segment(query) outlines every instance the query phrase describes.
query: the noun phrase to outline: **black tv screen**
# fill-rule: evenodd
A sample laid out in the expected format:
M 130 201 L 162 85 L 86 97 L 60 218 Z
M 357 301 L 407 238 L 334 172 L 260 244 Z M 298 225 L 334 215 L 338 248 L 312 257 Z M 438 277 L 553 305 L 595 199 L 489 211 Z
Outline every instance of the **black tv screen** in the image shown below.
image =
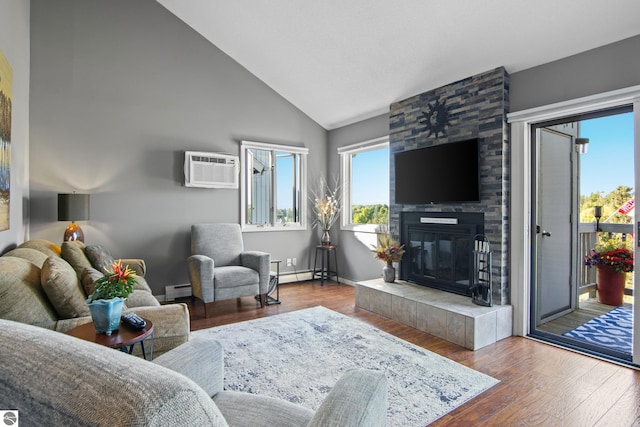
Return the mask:
M 415 150 L 400 152 L 395 155 L 395 201 L 399 204 L 421 204 L 443 202 L 456 202 L 479 201 L 478 139 L 472 139 L 463 141 L 442 144 Z

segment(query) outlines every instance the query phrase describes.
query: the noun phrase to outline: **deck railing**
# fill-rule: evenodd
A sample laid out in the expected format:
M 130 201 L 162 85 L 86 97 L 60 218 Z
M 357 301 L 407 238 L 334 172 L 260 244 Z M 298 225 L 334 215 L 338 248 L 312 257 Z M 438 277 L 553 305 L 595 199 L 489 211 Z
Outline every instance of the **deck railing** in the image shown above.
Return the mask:
M 580 265 L 578 271 L 578 294 L 590 293 L 592 297 L 595 297 L 596 283 L 596 269 L 585 266 L 583 262 L 584 258 L 595 245 L 596 239 L 596 227 L 595 223 L 580 223 L 578 228 L 579 238 L 579 249 Z M 625 238 L 632 239 L 631 235 L 633 232 L 633 224 L 621 224 L 599 223 L 600 233 L 609 233 L 618 234 Z M 633 295 L 633 289 L 627 287 L 625 290 L 625 295 Z

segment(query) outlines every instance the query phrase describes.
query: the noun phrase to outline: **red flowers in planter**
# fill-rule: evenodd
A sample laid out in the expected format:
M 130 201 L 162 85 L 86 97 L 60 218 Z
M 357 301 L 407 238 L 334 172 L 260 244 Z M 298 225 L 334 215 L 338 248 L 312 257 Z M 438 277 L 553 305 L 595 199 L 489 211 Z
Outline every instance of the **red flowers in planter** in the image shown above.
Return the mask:
M 634 259 L 633 252 L 625 247 L 619 247 L 619 243 L 613 241 L 609 241 L 598 245 L 589 254 L 585 256 L 585 265 L 590 266 L 608 266 L 619 272 L 632 272 L 634 267 Z

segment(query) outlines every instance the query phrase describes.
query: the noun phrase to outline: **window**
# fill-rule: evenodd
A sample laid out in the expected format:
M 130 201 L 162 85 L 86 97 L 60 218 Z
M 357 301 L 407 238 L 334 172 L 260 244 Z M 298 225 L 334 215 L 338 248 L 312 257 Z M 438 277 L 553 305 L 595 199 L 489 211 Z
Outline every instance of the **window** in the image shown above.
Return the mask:
M 246 141 L 241 142 L 241 220 L 243 231 L 267 231 L 291 229 L 306 229 L 305 219 L 306 215 L 306 156 L 309 149 L 298 147 L 294 147 Z
M 376 231 L 379 225 L 387 225 L 389 210 L 389 141 L 387 137 L 377 139 L 339 148 L 338 153 L 341 157 L 341 173 L 343 185 L 343 202 L 342 229 L 369 231 Z

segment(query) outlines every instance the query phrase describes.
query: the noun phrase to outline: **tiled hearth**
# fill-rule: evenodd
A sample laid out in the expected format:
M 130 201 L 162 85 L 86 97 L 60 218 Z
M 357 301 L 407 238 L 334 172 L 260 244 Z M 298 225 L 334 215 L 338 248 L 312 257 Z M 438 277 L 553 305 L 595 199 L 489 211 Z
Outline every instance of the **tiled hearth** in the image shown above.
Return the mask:
M 459 295 L 401 281 L 386 283 L 380 279 L 356 283 L 356 306 L 389 318 L 472 350 L 476 350 L 512 335 L 512 307 L 508 305 L 495 305 L 491 308 L 472 304 L 470 297 Z

